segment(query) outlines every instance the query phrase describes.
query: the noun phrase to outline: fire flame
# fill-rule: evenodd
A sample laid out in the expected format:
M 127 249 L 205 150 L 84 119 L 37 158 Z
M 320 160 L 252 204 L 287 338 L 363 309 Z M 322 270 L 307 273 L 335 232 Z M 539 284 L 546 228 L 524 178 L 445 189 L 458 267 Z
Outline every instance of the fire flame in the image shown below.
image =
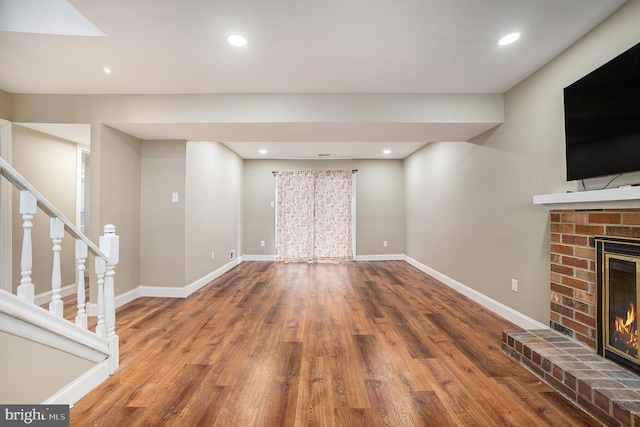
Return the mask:
M 637 329 L 633 326 L 636 318 L 636 312 L 634 304 L 630 302 L 630 307 L 627 312 L 627 316 L 626 320 L 620 317 L 616 316 L 615 321 L 616 337 L 624 341 L 625 345 L 629 348 L 637 349 L 637 340 L 638 342 Z

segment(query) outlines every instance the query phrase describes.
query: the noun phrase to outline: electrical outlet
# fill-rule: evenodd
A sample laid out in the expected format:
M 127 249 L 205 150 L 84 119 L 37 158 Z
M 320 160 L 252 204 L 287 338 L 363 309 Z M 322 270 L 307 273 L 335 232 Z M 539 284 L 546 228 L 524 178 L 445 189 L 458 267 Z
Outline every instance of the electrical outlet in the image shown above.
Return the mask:
M 173 192 L 172 195 L 172 201 L 173 203 L 177 203 L 179 200 L 179 193 L 175 192 Z
M 387 241 L 383 241 L 383 246 L 386 247 L 388 246 L 388 242 Z
M 263 247 L 265 246 L 265 241 L 263 240 L 260 241 L 260 246 Z
M 213 250 L 211 253 L 211 260 L 214 260 L 215 258 L 215 254 Z
M 516 279 L 512 279 L 511 282 L 511 290 L 514 292 L 518 292 L 518 281 Z
M 230 253 L 230 260 L 233 260 L 235 257 L 235 250 L 231 250 Z

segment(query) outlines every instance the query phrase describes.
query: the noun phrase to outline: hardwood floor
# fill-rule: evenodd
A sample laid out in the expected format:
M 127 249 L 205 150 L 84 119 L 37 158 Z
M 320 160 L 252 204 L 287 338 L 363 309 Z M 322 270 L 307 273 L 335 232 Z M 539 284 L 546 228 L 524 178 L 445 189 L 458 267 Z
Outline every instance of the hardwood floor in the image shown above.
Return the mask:
M 121 360 L 120 370 L 70 410 L 71 425 L 128 426 L 443 426 L 591 426 L 600 425 L 500 351 L 502 330 L 518 328 L 401 261 L 329 264 L 285 264 L 265 262 L 245 262 L 187 299 L 140 298 L 117 311 L 117 332 L 120 336 Z

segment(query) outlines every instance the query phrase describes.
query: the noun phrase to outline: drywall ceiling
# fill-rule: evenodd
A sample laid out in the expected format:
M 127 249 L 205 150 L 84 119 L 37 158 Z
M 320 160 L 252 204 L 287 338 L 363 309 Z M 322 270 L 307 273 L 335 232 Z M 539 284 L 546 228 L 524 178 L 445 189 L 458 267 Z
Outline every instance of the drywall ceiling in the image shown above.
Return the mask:
M 72 142 L 83 147 L 90 147 L 90 124 L 71 124 L 49 123 L 14 123 L 17 125 L 21 126 L 49 135 Z
M 621 6 L 625 0 L 406 0 L 395 2 L 384 0 L 351 1 L 337 0 L 310 1 L 218 0 L 120 0 L 98 1 L 70 0 L 70 4 L 97 29 L 90 35 L 45 34 L 41 21 L 31 20 L 28 12 L 38 10 L 38 0 L 0 0 L 0 14 L 18 1 L 25 16 L 10 18 L 21 23 L 18 29 L 0 21 L 0 52 L 5 60 L 0 68 L 0 89 L 12 93 L 73 94 L 201 94 L 224 93 L 503 93 L 559 54 Z M 498 46 L 496 42 L 502 35 L 515 31 L 522 33 L 521 39 L 511 46 Z M 244 48 L 230 47 L 225 38 L 232 33 L 240 33 L 249 41 Z M 238 141 L 225 141 L 212 134 L 209 139 L 221 141 L 238 150 Z M 423 144 L 437 139 L 426 134 L 421 137 Z M 244 141 L 255 149 L 258 141 Z M 263 140 L 277 144 L 279 138 Z M 50 19 L 57 19 L 56 13 L 48 13 Z M 324 124 L 329 135 L 332 124 Z M 360 150 L 366 150 L 366 144 L 360 144 Z M 363 137 L 355 142 L 367 142 Z

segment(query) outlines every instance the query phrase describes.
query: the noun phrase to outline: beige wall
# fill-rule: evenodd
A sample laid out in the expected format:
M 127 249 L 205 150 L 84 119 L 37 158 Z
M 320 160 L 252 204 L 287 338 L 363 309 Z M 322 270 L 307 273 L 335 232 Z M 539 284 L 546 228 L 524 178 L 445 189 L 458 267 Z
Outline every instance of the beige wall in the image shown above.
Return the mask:
M 0 376 L 2 383 L 0 389 L 0 403 L 5 404 L 38 404 L 48 399 L 96 365 L 95 363 L 54 348 L 20 337 L 0 331 Z
M 185 286 L 185 188 L 186 166 L 186 141 L 143 141 L 141 155 L 141 195 L 140 210 L 141 214 L 140 227 L 140 280 L 142 285 L 157 286 Z M 172 193 L 178 193 L 177 203 L 172 201 Z
M 142 141 L 107 126 L 102 126 L 101 138 L 99 149 L 92 145 L 91 161 L 92 173 L 91 188 L 92 200 L 96 197 L 97 209 L 92 205 L 92 213 L 91 226 L 93 231 L 96 226 L 100 231 L 105 224 L 115 224 L 116 232 L 120 237 L 120 261 L 116 268 L 115 285 L 116 296 L 140 286 L 140 227 L 141 173 Z M 96 163 L 100 164 L 100 174 L 96 175 Z M 99 240 L 94 236 L 94 242 Z
M 269 132 L 276 127 L 272 123 L 289 123 L 292 130 L 284 133 L 287 138 L 295 137 L 306 129 L 319 129 L 325 123 L 337 123 L 346 128 L 362 128 L 362 123 L 370 123 L 366 128 L 371 134 L 378 136 L 382 125 L 411 123 L 413 129 L 445 121 L 464 124 L 466 131 L 502 121 L 502 96 L 493 94 L 450 95 L 444 94 L 223 94 L 201 95 L 61 95 L 11 94 L 11 120 L 18 122 L 59 123 L 87 123 L 91 125 L 90 238 L 97 239 L 104 224 L 114 222 L 123 241 L 123 256 L 115 274 L 124 273 L 116 278 L 116 291 L 119 295 L 134 286 L 137 259 L 125 257 L 125 251 L 134 255 L 139 247 L 140 224 L 133 222 L 137 190 L 140 185 L 140 176 L 135 173 L 140 156 L 136 149 L 126 149 L 125 134 L 114 138 L 117 132 L 104 124 L 133 123 L 208 123 L 208 128 L 217 135 L 213 140 L 235 140 L 243 130 L 261 128 Z M 234 248 L 241 255 L 241 225 L 236 213 L 242 210 L 241 160 L 216 143 L 201 143 L 217 147 L 213 165 L 190 168 L 190 164 L 198 165 L 201 158 L 187 150 L 185 217 L 185 251 L 185 275 L 187 283 L 228 262 L 228 252 Z M 366 241 L 358 243 L 359 248 L 374 253 L 380 252 L 371 246 L 387 239 L 390 245 L 386 251 L 397 253 L 403 249 L 402 237 L 385 238 L 383 229 L 377 235 L 360 233 Z M 213 201 L 200 198 L 208 194 L 225 201 L 223 207 L 215 206 Z M 188 189 L 199 186 L 194 180 L 200 177 L 205 187 L 192 192 Z M 199 235 L 198 227 L 219 227 Z M 142 142 L 131 137 L 131 148 Z M 208 218 L 213 218 L 217 225 L 209 225 Z M 191 210 L 189 202 L 190 193 L 194 197 Z M 216 252 L 216 260 L 211 260 L 211 251 Z M 220 218 L 228 219 L 228 223 L 221 225 Z M 230 174 L 225 174 L 229 167 L 234 171 Z M 401 221 L 392 225 L 395 231 Z M 113 188 L 115 181 L 121 188 Z M 394 134 L 384 134 L 392 139 Z M 123 183 L 130 177 L 131 183 Z M 238 193 L 230 192 L 235 187 Z
M 356 255 L 403 254 L 405 249 L 405 216 L 403 163 L 399 160 L 244 160 L 244 220 L 243 224 L 245 255 L 275 255 L 275 209 L 270 206 L 271 201 L 275 201 L 275 181 L 271 171 L 340 169 L 345 170 L 357 169 L 356 182 Z M 265 240 L 265 247 L 260 246 L 261 240 Z M 382 247 L 385 240 L 389 243 L 387 247 Z
M 532 195 L 577 190 L 577 183 L 566 183 L 564 162 L 563 87 L 640 41 L 640 2 L 634 1 L 626 5 L 593 32 L 539 71 L 505 94 L 505 122 L 492 133 L 474 142 L 453 142 L 431 143 L 405 161 L 407 192 L 407 254 L 422 263 L 500 302 L 545 324 L 549 322 L 549 233 L 548 212 L 544 207 L 532 205 Z M 519 280 L 519 293 L 511 292 L 511 278 Z
M 32 130 L 18 125 L 12 125 L 12 166 L 32 184 L 40 193 L 57 207 L 70 221 L 75 222 L 76 214 L 77 152 L 75 143 Z M 33 256 L 32 281 L 35 285 L 35 295 L 51 290 L 51 280 L 53 256 L 49 217 L 38 209 L 33 221 L 32 236 Z M 20 282 L 21 272 L 20 264 L 22 247 L 23 221 L 19 211 L 20 204 L 19 191 L 13 188 L 13 250 L 12 257 L 13 287 L 15 291 Z M 61 260 L 62 270 L 62 287 L 75 283 L 75 242 L 70 236 L 65 235 L 62 244 Z
M 3 118 L 9 120 L 11 116 L 11 99 L 10 94 L 4 91 L 0 90 L 0 118 Z
M 241 228 L 243 178 L 242 171 L 242 159 L 218 142 L 187 142 L 186 158 L 185 235 L 185 259 L 186 284 L 190 284 L 230 262 L 230 251 L 235 250 L 235 259 L 242 254 Z M 211 260 L 211 252 L 214 252 L 215 258 Z
M 235 249 L 236 257 L 241 254 L 240 226 L 242 187 L 242 160 L 218 142 L 153 141 L 142 141 L 140 156 L 141 165 L 140 212 L 140 285 L 180 287 L 190 284 L 230 262 L 230 251 Z M 171 197 L 174 192 L 178 193 L 178 202 L 173 204 Z M 216 256 L 211 260 L 212 251 Z
M 124 252 L 134 254 L 139 247 L 140 224 L 136 225 L 128 214 L 134 207 L 132 198 L 140 185 L 140 178 L 126 170 L 121 175 L 109 177 L 114 166 L 111 162 L 126 159 L 115 171 L 140 158 L 135 151 L 122 150 L 121 138 L 111 137 L 116 131 L 105 125 L 123 123 L 205 123 L 216 136 L 208 140 L 238 140 L 243 131 L 259 128 L 272 133 L 275 123 L 286 123 L 290 125 L 283 135 L 290 140 L 309 130 L 317 131 L 326 123 L 338 123 L 344 131 L 365 129 L 371 137 L 381 137 L 397 138 L 389 124 L 400 126 L 409 124 L 415 135 L 435 124 L 449 123 L 453 126 L 462 126 L 464 134 L 502 122 L 503 96 L 495 94 L 220 94 L 198 95 L 63 95 L 11 94 L 11 119 L 18 122 L 87 123 L 91 125 L 91 163 L 90 238 L 97 239 L 104 224 L 114 222 L 122 239 L 129 232 L 120 265 L 117 269 L 116 293 L 120 294 L 133 287 L 136 276 L 135 259 L 126 258 Z M 186 283 L 199 278 L 229 261 L 229 250 L 236 249 L 238 255 L 242 254 L 242 231 L 239 216 L 242 209 L 242 161 L 215 143 L 202 143 L 217 147 L 213 165 L 191 168 L 202 159 L 187 147 L 185 215 L 185 271 Z M 402 221 L 396 221 L 389 232 L 381 229 L 371 233 L 359 233 L 358 253 L 380 253 L 376 247 L 383 240 L 389 240 L 388 253 L 400 253 L 404 245 L 400 230 Z M 212 195 L 225 202 L 219 206 L 206 195 Z M 122 183 L 122 188 L 108 190 L 113 185 L 111 181 Z M 123 181 L 129 176 L 133 179 L 129 188 Z M 216 252 L 216 258 L 211 260 L 211 251 Z M 113 218 L 123 219 L 120 225 Z M 229 168 L 233 169 L 231 174 L 224 173 Z M 228 165 L 224 159 L 232 159 Z M 100 194 L 104 190 L 110 194 Z

